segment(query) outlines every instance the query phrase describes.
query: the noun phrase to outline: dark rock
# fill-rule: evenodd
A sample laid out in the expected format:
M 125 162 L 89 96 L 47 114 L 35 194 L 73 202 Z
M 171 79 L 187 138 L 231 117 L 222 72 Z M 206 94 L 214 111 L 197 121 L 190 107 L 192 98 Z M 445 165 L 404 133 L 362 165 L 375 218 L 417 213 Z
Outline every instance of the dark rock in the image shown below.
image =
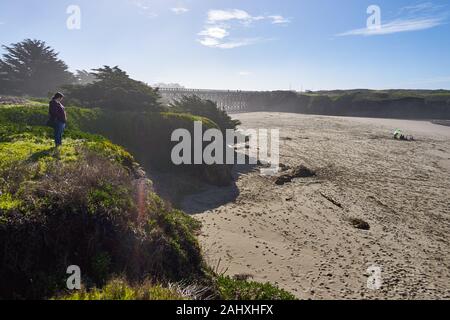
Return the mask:
M 290 170 L 286 173 L 280 176 L 275 180 L 275 184 L 278 185 L 284 185 L 284 184 L 292 182 L 293 179 L 299 178 L 303 178 L 312 177 L 316 176 L 316 173 L 312 170 L 302 165 Z
M 370 230 L 370 225 L 365 221 L 361 219 L 357 218 L 352 218 L 351 217 L 350 222 L 355 228 L 363 230 Z

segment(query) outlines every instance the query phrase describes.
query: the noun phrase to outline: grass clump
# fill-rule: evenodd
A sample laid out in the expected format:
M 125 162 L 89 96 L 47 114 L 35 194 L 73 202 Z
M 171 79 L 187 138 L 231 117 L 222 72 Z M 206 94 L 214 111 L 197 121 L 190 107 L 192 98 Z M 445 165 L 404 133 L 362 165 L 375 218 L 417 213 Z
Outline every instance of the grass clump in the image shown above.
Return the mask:
M 182 300 L 187 298 L 185 297 L 175 290 L 164 287 L 160 285 L 151 284 L 150 282 L 146 282 L 140 285 L 133 286 L 123 279 L 110 280 L 102 289 L 93 288 L 91 291 L 84 289 L 80 291 L 57 298 L 59 300 L 148 300 Z
M 0 196 L 0 210 L 3 211 L 10 211 L 19 207 L 21 203 L 22 202 L 18 199 L 14 199 L 12 195 L 8 193 L 1 193 Z
M 218 289 L 221 299 L 228 300 L 296 300 L 295 296 L 286 291 L 275 286 L 269 283 L 261 283 L 250 281 L 233 279 L 227 276 L 219 276 L 217 279 L 217 283 Z

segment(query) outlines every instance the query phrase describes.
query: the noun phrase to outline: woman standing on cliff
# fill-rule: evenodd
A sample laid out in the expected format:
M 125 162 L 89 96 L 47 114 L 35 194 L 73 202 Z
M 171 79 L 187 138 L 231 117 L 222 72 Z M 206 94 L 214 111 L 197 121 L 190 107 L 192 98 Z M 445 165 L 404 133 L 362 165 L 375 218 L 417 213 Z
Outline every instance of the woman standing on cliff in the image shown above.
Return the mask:
M 62 105 L 62 101 L 64 97 L 64 94 L 57 92 L 49 103 L 49 125 L 54 128 L 54 135 L 55 145 L 56 151 L 62 144 L 62 137 L 66 126 L 67 118 L 64 106 Z

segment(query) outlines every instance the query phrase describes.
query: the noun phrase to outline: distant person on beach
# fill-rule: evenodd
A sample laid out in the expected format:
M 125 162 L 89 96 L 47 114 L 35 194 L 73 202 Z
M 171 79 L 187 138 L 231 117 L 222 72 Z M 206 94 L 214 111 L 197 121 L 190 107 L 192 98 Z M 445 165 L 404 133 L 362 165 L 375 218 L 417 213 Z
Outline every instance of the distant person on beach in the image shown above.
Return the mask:
M 402 131 L 400 129 L 396 129 L 394 133 L 394 139 L 405 141 L 414 141 L 414 137 L 410 135 L 404 135 Z
M 55 146 L 57 150 L 62 144 L 62 137 L 66 126 L 67 118 L 64 106 L 62 105 L 62 101 L 64 97 L 64 94 L 57 92 L 49 103 L 49 126 L 53 127 L 54 131 L 54 136 Z

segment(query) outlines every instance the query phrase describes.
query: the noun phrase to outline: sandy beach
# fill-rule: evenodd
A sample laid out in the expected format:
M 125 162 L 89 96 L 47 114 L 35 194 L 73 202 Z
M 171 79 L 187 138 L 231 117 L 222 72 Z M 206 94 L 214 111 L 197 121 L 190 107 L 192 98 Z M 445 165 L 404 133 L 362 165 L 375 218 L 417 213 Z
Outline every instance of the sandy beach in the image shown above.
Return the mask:
M 330 117 L 280 113 L 244 113 L 233 116 L 242 122 L 242 128 L 279 128 L 281 140 L 280 150 L 282 163 L 292 168 L 303 165 L 317 172 L 315 177 L 299 178 L 283 185 L 275 185 L 274 178 L 261 176 L 256 167 L 236 168 L 236 185 L 228 188 L 215 188 L 186 198 L 182 208 L 204 223 L 200 240 L 210 264 L 231 275 L 248 274 L 256 281 L 276 283 L 302 299 L 353 299 L 368 298 L 391 299 L 450 299 L 450 128 L 420 121 Z M 382 287 L 377 290 L 367 289 L 368 269 L 371 265 L 381 268 Z M 414 142 L 392 140 L 392 132 L 398 127 L 417 138 Z M 355 219 L 366 222 L 371 229 L 365 231 L 354 226 Z

